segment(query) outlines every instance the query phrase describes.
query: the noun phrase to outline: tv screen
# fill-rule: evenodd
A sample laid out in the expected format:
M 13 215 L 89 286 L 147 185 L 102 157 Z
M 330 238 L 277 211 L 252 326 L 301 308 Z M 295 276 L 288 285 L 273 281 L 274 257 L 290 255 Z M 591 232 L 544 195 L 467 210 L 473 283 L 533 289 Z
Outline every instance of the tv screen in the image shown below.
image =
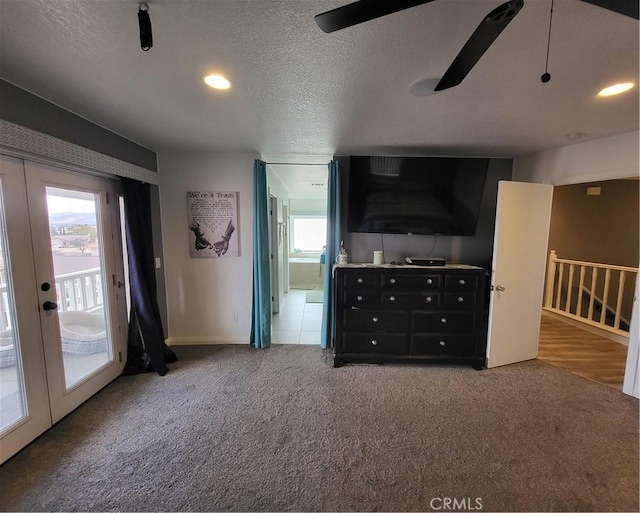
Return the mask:
M 455 236 L 474 236 L 486 178 L 489 158 L 351 156 L 350 163 L 347 222 L 348 232 L 373 233 L 440 235 Z

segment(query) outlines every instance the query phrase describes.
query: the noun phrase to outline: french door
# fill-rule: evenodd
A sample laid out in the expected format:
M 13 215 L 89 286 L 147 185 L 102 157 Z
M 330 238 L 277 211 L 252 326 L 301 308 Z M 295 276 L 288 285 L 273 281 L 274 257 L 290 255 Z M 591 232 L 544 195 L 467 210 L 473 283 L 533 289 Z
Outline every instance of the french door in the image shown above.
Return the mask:
M 109 201 L 113 195 L 110 182 L 104 179 L 0 155 L 0 462 L 5 460 L 122 373 L 126 312 L 120 238 L 116 231 L 118 224 L 117 201 Z

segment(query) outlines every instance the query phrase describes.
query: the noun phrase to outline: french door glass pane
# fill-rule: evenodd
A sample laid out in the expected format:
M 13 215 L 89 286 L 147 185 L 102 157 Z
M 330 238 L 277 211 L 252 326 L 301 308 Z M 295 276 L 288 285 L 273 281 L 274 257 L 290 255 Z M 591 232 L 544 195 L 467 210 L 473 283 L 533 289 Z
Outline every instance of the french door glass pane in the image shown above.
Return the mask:
M 54 271 L 66 387 L 67 389 L 95 372 L 112 359 L 109 327 L 105 303 L 105 273 L 102 261 L 100 220 L 99 213 L 99 196 L 92 193 L 53 187 L 46 187 L 50 237 Z
M 0 182 L 0 317 L 0 432 L 4 430 L 26 415 L 24 392 L 24 379 L 19 350 L 19 339 L 14 314 L 13 283 L 11 278 L 8 245 L 6 231 L 6 219 L 2 194 L 2 183 Z

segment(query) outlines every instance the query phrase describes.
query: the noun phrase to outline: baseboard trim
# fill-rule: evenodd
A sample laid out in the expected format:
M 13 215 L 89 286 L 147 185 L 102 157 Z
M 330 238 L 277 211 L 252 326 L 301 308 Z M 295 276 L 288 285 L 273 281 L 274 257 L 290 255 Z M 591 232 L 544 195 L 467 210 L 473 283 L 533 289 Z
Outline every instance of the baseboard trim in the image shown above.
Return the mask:
M 229 337 L 171 337 L 166 340 L 167 345 L 171 346 L 192 345 L 248 345 L 250 340 L 246 339 Z

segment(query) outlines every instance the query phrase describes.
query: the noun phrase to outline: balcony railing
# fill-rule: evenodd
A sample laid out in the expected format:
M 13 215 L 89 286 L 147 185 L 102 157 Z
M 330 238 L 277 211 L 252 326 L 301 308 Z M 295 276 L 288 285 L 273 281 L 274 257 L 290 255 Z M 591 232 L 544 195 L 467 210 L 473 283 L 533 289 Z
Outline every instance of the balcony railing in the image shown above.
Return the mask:
M 545 296 L 544 309 L 624 337 L 628 338 L 630 320 L 634 296 L 634 286 L 638 268 L 572 260 L 558 258 L 556 252 L 552 250 L 549 255 Z
M 58 307 L 58 311 L 95 311 L 103 307 L 104 303 L 100 267 L 59 275 L 55 277 L 55 287 Z M 0 331 L 12 329 L 10 311 L 9 294 L 5 283 L 0 288 Z

